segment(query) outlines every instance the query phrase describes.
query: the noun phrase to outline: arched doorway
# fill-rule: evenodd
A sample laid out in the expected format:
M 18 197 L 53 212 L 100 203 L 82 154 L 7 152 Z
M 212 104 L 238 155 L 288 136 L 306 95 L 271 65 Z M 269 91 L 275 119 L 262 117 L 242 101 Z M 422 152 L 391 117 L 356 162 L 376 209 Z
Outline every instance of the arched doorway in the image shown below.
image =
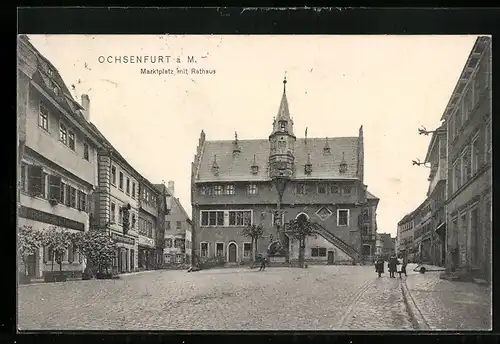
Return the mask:
M 229 244 L 228 249 L 228 262 L 233 263 L 235 263 L 237 259 L 237 247 L 235 243 L 233 242 Z

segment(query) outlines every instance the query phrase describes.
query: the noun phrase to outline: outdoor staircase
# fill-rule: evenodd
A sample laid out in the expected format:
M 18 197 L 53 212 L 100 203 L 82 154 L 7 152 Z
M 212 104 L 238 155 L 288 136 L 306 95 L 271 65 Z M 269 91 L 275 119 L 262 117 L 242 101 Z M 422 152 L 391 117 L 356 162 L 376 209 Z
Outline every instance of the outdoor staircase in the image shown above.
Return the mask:
M 359 252 L 354 248 L 326 229 L 318 223 L 313 223 L 313 225 L 315 232 L 322 236 L 333 244 L 345 253 L 350 257 L 357 261 L 359 257 Z

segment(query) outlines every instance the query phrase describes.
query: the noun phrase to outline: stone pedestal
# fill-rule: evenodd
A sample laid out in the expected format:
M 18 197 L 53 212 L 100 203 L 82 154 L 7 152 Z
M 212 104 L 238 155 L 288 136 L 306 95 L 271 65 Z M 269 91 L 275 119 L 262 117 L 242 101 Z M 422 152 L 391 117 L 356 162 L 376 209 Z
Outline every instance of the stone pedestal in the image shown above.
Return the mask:
M 273 263 L 285 263 L 286 261 L 286 257 L 284 256 L 270 256 L 269 259 L 270 262 Z

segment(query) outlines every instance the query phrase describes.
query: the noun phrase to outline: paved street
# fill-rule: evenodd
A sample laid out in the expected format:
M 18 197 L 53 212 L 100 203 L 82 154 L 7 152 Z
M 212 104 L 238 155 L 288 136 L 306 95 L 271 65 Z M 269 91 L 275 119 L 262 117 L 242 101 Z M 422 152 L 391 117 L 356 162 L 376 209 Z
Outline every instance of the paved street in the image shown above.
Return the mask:
M 430 330 L 491 330 L 491 325 L 492 311 L 491 288 L 473 283 L 451 281 L 439 279 L 439 272 L 430 272 L 423 274 L 419 274 L 410 270 L 406 283 L 415 304 L 428 325 Z
M 74 281 L 59 283 L 19 286 L 19 329 L 174 330 L 401 330 L 412 330 L 412 323 L 403 298 L 399 279 L 389 279 L 387 274 L 378 280 L 372 266 L 311 266 L 307 269 L 271 268 L 263 272 L 246 268 L 209 270 L 190 273 L 183 271 L 156 271 L 124 276 L 119 280 Z

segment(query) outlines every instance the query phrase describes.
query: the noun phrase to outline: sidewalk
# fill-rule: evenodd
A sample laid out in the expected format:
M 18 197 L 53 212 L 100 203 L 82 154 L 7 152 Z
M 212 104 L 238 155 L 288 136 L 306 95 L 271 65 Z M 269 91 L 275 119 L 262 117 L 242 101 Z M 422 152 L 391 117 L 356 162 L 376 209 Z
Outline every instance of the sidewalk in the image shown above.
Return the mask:
M 407 267 L 408 277 L 403 281 L 406 285 L 406 289 L 409 295 L 409 307 L 417 308 L 411 310 L 417 318 L 423 319 L 423 323 L 418 324 L 420 329 L 437 330 L 492 330 L 492 298 L 491 287 L 468 282 L 462 282 L 439 279 L 440 271 L 429 271 L 423 274 L 413 271 L 418 265 L 412 264 Z

